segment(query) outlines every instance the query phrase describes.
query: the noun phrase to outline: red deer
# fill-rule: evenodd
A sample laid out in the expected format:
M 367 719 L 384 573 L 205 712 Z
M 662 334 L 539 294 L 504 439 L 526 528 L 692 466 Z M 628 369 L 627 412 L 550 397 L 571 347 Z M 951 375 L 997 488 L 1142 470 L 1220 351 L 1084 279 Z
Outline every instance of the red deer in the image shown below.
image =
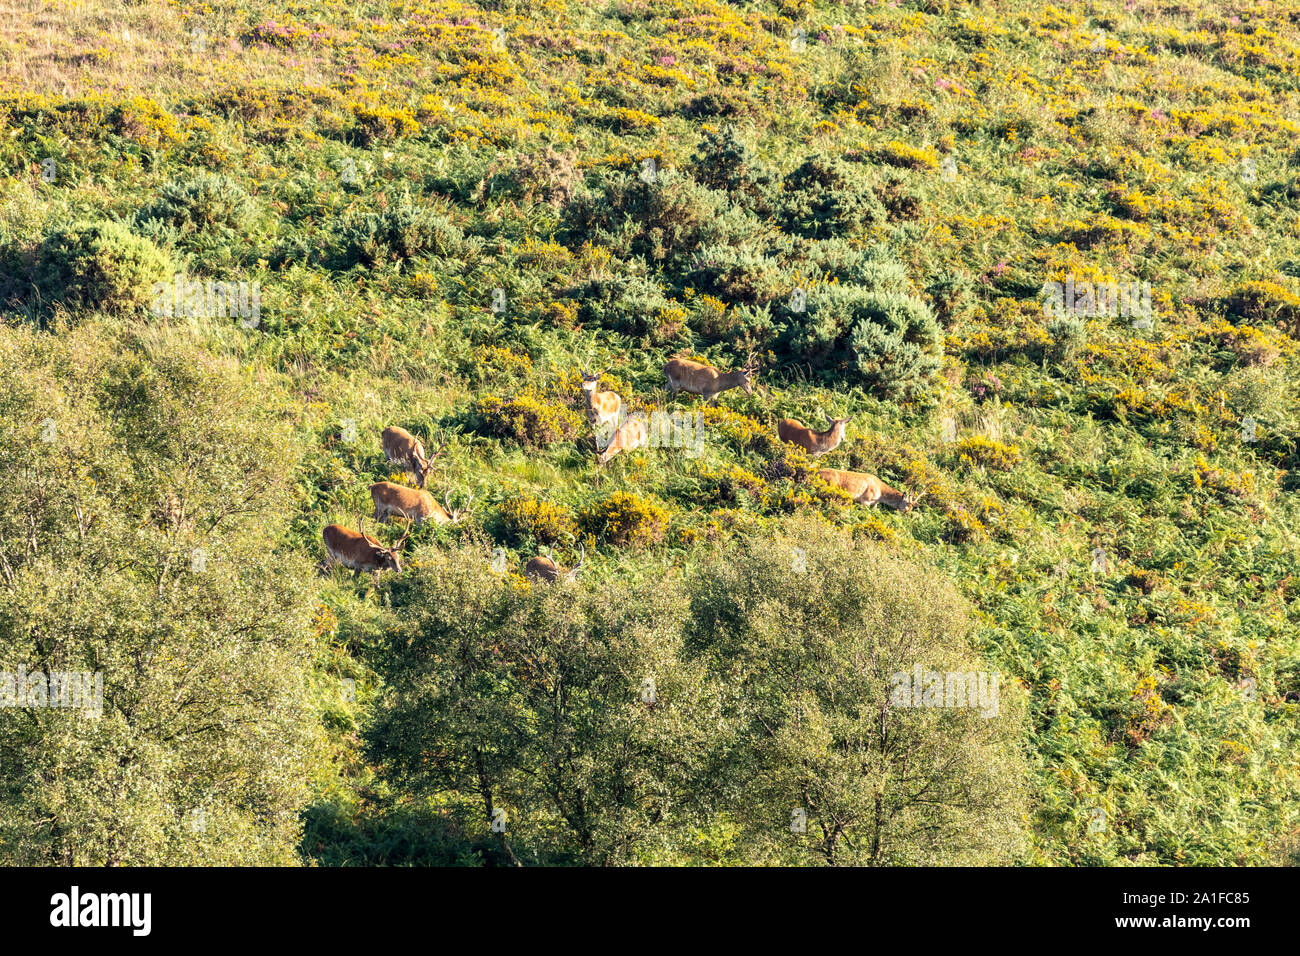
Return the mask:
M 458 522 L 463 516 L 462 511 L 453 510 L 441 504 L 427 491 L 407 487 L 394 483 L 385 481 L 372 484 L 370 490 L 375 507 L 374 520 L 386 520 L 391 515 L 421 524 L 431 520 L 438 524 Z M 473 498 L 471 491 L 466 502 L 466 510 Z
M 359 518 L 356 532 L 338 524 L 327 525 L 322 534 L 328 557 L 333 562 L 352 570 L 355 574 L 362 571 L 377 572 L 385 570 L 402 571 L 399 553 L 409 534 L 409 530 L 392 548 L 383 547 L 379 542 L 365 534 Z
M 581 550 L 580 559 L 577 565 L 565 573 L 555 562 L 553 552 L 548 546 L 548 556 L 539 555 L 532 558 L 525 564 L 525 575 L 534 580 L 544 580 L 548 582 L 555 582 L 563 576 L 564 580 L 572 581 L 582 567 L 585 560 L 585 545 L 580 545 Z
M 647 446 L 649 442 L 645 416 L 640 412 L 626 419 L 613 435 L 608 444 L 598 456 L 598 464 L 603 465 L 620 452 Z
M 587 420 L 598 432 L 601 427 L 607 425 L 613 428 L 617 427 L 622 409 L 622 403 L 620 398 L 615 392 L 599 390 L 600 374 L 584 373 L 582 386 L 587 403 Z
M 425 454 L 425 449 L 421 442 L 407 431 L 397 426 L 389 426 L 382 431 L 382 443 L 385 456 L 390 463 L 399 464 L 415 478 L 420 488 L 425 486 L 432 462 Z
M 847 492 L 858 502 L 867 505 L 884 504 L 896 510 L 907 512 L 915 505 L 916 500 L 913 496 L 907 495 L 890 486 L 874 475 L 831 469 L 820 469 L 817 473 L 824 481 Z
M 829 429 L 822 432 L 815 432 L 796 419 L 782 419 L 777 424 L 778 437 L 783 441 L 800 446 L 814 458 L 832 451 L 841 444 L 845 436 L 846 424 L 851 420 L 847 418 L 831 419 L 828 415 Z
M 751 353 L 745 365 L 739 369 L 728 372 L 722 372 L 709 366 L 686 359 L 675 358 L 666 363 L 664 371 L 674 398 L 681 391 L 702 395 L 710 403 L 714 403 L 721 392 L 740 386 L 748 395 L 753 393 L 752 376 L 758 372 L 757 358 Z

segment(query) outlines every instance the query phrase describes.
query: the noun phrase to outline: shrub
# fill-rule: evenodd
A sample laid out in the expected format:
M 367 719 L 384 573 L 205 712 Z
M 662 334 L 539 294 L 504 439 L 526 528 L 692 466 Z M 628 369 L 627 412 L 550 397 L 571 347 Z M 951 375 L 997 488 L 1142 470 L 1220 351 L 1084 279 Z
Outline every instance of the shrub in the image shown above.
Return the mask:
M 578 524 L 582 531 L 594 538 L 614 546 L 639 548 L 658 543 L 663 540 L 670 514 L 664 508 L 626 492 L 615 492 L 590 504 L 579 513 Z
M 385 262 L 401 262 L 423 256 L 451 257 L 464 254 L 467 245 L 464 232 L 446 216 L 403 200 L 380 212 L 356 214 L 341 225 L 340 236 L 342 265 L 346 267 L 359 263 L 372 266 Z
M 565 295 L 577 304 L 579 320 L 585 325 L 601 328 L 635 337 L 646 336 L 659 340 L 661 324 L 657 316 L 670 306 L 658 283 L 641 275 L 626 273 L 592 279 L 565 291 Z
M 888 218 L 884 208 L 861 172 L 843 160 L 813 156 L 783 178 L 781 191 L 774 201 L 782 228 L 793 234 L 810 238 L 824 238 L 861 232 L 868 225 L 885 222 Z
M 736 229 L 735 216 L 743 216 L 742 210 L 735 210 L 732 219 L 727 219 L 725 197 L 669 170 L 663 170 L 652 185 L 627 172 L 614 171 L 598 187 L 580 190 L 566 211 L 566 226 L 573 243 L 597 241 L 620 257 L 633 256 L 672 268 L 680 266 L 698 247 L 716 241 L 722 234 Z
M 489 197 L 507 196 L 522 199 L 526 204 L 538 200 L 559 209 L 568 203 L 580 177 L 574 152 L 557 152 L 548 143 L 541 150 L 531 153 L 502 153 L 490 164 L 471 198 L 480 202 Z
M 972 313 L 976 302 L 973 280 L 969 273 L 963 271 L 943 270 L 927 285 L 926 290 L 938 319 L 945 328 L 951 329 Z
M 513 441 L 524 447 L 541 448 L 562 440 L 571 440 L 578 434 L 584 423 L 582 418 L 570 409 L 529 391 L 508 399 L 494 396 L 483 397 L 474 403 L 474 413 L 480 431 L 491 436 Z
M 879 162 L 901 168 L 924 170 L 931 170 L 938 167 L 937 155 L 931 150 L 916 148 L 898 141 L 891 141 L 873 150 L 873 157 Z
M 1285 286 L 1275 282 L 1256 281 L 1239 284 L 1221 303 L 1229 316 L 1242 319 L 1249 324 L 1275 323 L 1279 325 L 1294 337 L 1300 337 L 1300 294 Z
M 247 229 L 255 215 L 256 207 L 250 196 L 240 185 L 224 175 L 202 172 L 181 179 L 169 181 L 162 186 L 154 203 L 140 210 L 136 220 L 143 224 L 155 222 L 171 226 L 183 234 L 200 231 L 215 231 L 225 235 L 240 233 Z
M 167 255 L 150 241 L 133 233 L 124 224 L 108 221 L 82 221 L 60 229 L 48 235 L 37 252 L 35 281 L 43 300 L 82 308 L 125 313 L 142 307 L 152 300 L 154 284 L 171 276 L 172 265 Z
M 923 389 L 943 364 L 939 327 L 931 309 L 918 298 L 894 292 L 875 292 L 853 287 L 831 285 L 817 288 L 807 299 L 804 313 L 792 313 L 788 336 L 789 348 L 799 361 L 828 370 L 848 373 L 872 390 L 887 398 L 910 398 Z
M 893 293 L 871 293 L 862 298 L 856 310 L 856 322 L 849 342 L 855 356 L 857 372 L 867 386 L 885 396 L 908 398 L 921 391 L 936 374 L 942 363 L 942 353 L 938 325 L 930 308 L 918 298 Z
M 1009 470 L 1021 461 L 1021 456 L 1017 446 L 1009 445 L 981 436 L 973 436 L 962 439 L 954 447 L 954 451 L 964 463 L 971 464 L 1002 471 Z
M 351 134 L 358 145 L 367 148 L 377 144 L 389 142 L 398 138 L 417 135 L 421 128 L 411 109 L 394 109 L 380 105 L 369 105 L 357 104 L 352 107 L 354 122 Z
M 721 129 L 706 129 L 690 161 L 689 169 L 694 179 L 705 186 L 725 192 L 734 200 L 753 207 L 771 187 L 771 176 L 760 165 L 749 149 L 735 134 L 734 128 L 729 125 Z
M 497 511 L 505 534 L 516 543 L 534 541 L 544 544 L 553 545 L 575 534 L 577 529 L 572 514 L 563 507 L 525 495 L 520 494 L 506 498 Z
M 1058 361 L 1071 361 L 1079 352 L 1087 340 L 1087 324 L 1083 318 L 1071 316 L 1053 318 L 1047 325 L 1047 331 L 1052 340 L 1051 356 Z

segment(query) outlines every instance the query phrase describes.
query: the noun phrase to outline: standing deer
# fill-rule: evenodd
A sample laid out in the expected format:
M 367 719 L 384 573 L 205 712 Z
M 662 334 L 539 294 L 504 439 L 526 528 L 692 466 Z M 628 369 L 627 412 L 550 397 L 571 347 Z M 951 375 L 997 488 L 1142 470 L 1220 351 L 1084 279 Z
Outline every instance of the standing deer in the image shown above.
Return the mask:
M 827 420 L 830 426 L 828 430 L 821 432 L 814 431 L 795 419 L 782 419 L 777 424 L 778 437 L 783 441 L 792 443 L 803 448 L 814 458 L 832 451 L 841 444 L 845 436 L 846 426 L 850 419 L 844 418 L 833 419 L 827 416 Z
M 580 545 L 581 552 L 578 564 L 566 573 L 555 563 L 552 549 L 548 545 L 548 556 L 539 555 L 532 558 L 525 564 L 525 575 L 534 580 L 544 580 L 548 582 L 555 582 L 562 577 L 567 581 L 573 581 L 585 561 L 585 545 Z
M 666 363 L 664 371 L 674 398 L 680 390 L 701 395 L 710 403 L 714 403 L 721 392 L 740 386 L 747 395 L 754 393 L 752 378 L 758 371 L 757 358 L 752 352 L 743 367 L 727 372 L 721 372 L 707 365 L 681 358 L 675 358 Z
M 648 446 L 649 439 L 645 416 L 641 413 L 636 413 L 625 420 L 615 432 L 607 445 L 598 456 L 598 464 L 603 465 L 620 452 Z
M 615 392 L 599 390 L 600 373 L 594 375 L 584 372 L 582 388 L 587 402 L 587 420 L 598 431 L 603 426 L 617 427 L 622 409 L 622 403 L 620 398 Z
M 420 488 L 424 487 L 433 461 L 426 457 L 424 447 L 419 440 L 404 429 L 397 426 L 389 426 L 382 431 L 382 443 L 387 462 L 399 464 L 415 478 Z
M 875 475 L 832 469 L 820 469 L 817 473 L 824 481 L 847 492 L 859 503 L 871 506 L 878 504 L 884 504 L 896 510 L 909 512 L 916 502 L 915 497 L 903 493 L 885 483 Z
M 322 534 L 328 557 L 332 561 L 352 570 L 356 574 L 362 571 L 377 572 L 385 570 L 401 571 L 399 552 L 409 535 L 409 531 L 391 548 L 384 547 L 379 542 L 365 534 L 359 516 L 358 521 L 358 531 L 354 532 L 338 523 L 325 527 Z
M 412 521 L 418 525 L 430 520 L 438 524 L 459 522 L 463 516 L 462 511 L 454 510 L 435 500 L 432 494 L 423 490 L 410 488 L 391 482 L 384 481 L 371 484 L 370 491 L 375 507 L 374 520 L 385 520 L 391 515 Z M 473 495 L 471 490 L 466 501 L 465 510 L 469 508 Z

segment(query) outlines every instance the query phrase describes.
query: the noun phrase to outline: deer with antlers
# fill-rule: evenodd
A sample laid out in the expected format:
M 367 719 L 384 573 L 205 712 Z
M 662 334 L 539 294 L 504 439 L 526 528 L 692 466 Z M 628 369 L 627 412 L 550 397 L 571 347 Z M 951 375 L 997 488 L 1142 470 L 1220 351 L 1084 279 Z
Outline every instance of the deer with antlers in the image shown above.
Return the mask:
M 585 561 L 585 545 L 580 544 L 580 558 L 578 564 L 566 572 L 559 567 L 554 560 L 553 550 L 548 546 L 548 556 L 539 555 L 532 558 L 525 564 L 525 575 L 531 579 L 552 582 L 559 580 L 572 581 L 582 567 Z
M 460 522 L 472 502 L 473 493 L 467 489 L 468 495 L 463 510 L 451 509 L 444 495 L 444 503 L 440 503 L 426 490 L 410 488 L 391 482 L 384 481 L 371 484 L 370 491 L 375 508 L 373 520 L 380 521 L 392 516 L 406 519 L 418 525 L 430 520 L 439 524 Z
M 401 572 L 400 551 L 410 533 L 409 529 L 393 547 L 385 547 L 365 533 L 362 526 L 362 519 L 358 515 L 358 530 L 355 532 L 339 524 L 332 524 L 323 529 L 322 536 L 329 560 L 353 571 L 355 575 L 363 571 L 376 573 L 386 570 Z
M 400 465 L 415 478 L 420 488 L 424 488 L 433 459 L 426 457 L 424 446 L 419 440 L 404 429 L 397 426 L 389 426 L 383 430 L 381 437 L 384 453 L 388 462 Z M 441 449 L 432 457 L 437 459 Z
M 917 499 L 913 496 L 905 494 L 892 487 L 873 475 L 833 469 L 820 469 L 817 473 L 825 482 L 848 493 L 856 502 L 870 506 L 881 504 L 903 512 L 910 511 Z
M 780 440 L 800 446 L 814 458 L 832 451 L 843 442 L 849 417 L 834 419 L 827 416 L 828 429 L 818 433 L 795 419 L 782 419 L 777 424 L 777 433 Z
M 674 398 L 681 391 L 701 395 L 709 403 L 715 403 L 718 396 L 723 392 L 736 387 L 742 388 L 747 395 L 753 393 L 753 377 L 758 371 L 758 361 L 755 353 L 750 353 L 745 365 L 738 369 L 723 372 L 704 364 L 682 358 L 673 358 L 665 364 L 664 371 Z

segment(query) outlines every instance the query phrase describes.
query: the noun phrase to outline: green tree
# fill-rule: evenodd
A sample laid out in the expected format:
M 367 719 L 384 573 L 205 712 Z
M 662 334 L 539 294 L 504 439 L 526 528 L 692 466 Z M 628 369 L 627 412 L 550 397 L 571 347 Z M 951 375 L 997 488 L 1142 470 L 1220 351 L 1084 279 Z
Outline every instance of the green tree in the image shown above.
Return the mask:
M 983 864 L 1014 859 L 1021 839 L 1024 770 L 1020 753 L 1022 703 L 1005 682 L 1000 686 L 995 717 L 973 707 L 904 707 L 893 696 L 897 675 L 923 671 L 967 673 L 983 670 L 967 643 L 968 622 L 962 600 L 935 572 L 891 553 L 881 544 L 859 540 L 811 520 L 792 523 L 769 540 L 748 538 L 713 560 L 693 582 L 687 646 L 705 661 L 718 686 L 728 689 L 721 709 L 734 731 L 713 777 L 746 830 L 747 854 L 756 860 L 860 865 Z
M 370 737 L 372 753 L 391 777 L 416 793 L 459 795 L 466 831 L 477 833 L 487 858 L 499 862 L 577 862 L 608 865 L 671 857 L 675 834 L 700 813 L 689 798 L 710 739 L 699 723 L 704 692 L 699 671 L 683 665 L 677 657 L 684 600 L 672 582 L 638 587 L 613 582 L 544 584 L 493 572 L 486 551 L 469 546 L 455 550 L 422 552 L 406 574 L 386 584 L 395 619 L 378 666 L 390 688 Z
M 313 652 L 307 571 L 302 560 L 276 550 L 285 523 L 286 472 L 295 459 L 285 429 L 261 412 L 252 385 L 230 365 L 160 339 L 116 339 L 89 325 L 60 338 L 18 329 L 0 330 L 0 367 L 12 386 L 0 394 L 0 454 L 9 478 L 0 488 L 0 672 L 95 672 L 103 682 L 100 707 L 0 706 L 0 857 L 8 864 L 120 865 L 175 864 L 286 864 L 296 862 L 300 813 L 314 769 L 317 723 L 305 689 Z

